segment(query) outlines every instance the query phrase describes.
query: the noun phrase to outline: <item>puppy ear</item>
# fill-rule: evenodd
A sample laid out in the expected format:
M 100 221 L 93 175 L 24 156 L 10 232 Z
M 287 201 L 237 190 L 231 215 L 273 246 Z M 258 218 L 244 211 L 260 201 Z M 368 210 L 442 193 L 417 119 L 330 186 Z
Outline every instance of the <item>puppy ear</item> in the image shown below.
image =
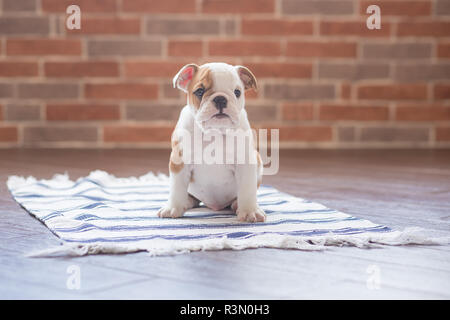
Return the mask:
M 238 74 L 240 78 L 244 85 L 244 89 L 247 90 L 253 88 L 256 92 L 258 88 L 256 79 L 252 72 L 247 68 L 243 66 L 236 66 Z
M 181 68 L 179 72 L 177 73 L 173 79 L 173 84 L 174 88 L 178 88 L 183 91 L 187 93 L 187 88 L 190 82 L 195 74 L 198 70 L 199 67 L 195 64 L 188 64 Z

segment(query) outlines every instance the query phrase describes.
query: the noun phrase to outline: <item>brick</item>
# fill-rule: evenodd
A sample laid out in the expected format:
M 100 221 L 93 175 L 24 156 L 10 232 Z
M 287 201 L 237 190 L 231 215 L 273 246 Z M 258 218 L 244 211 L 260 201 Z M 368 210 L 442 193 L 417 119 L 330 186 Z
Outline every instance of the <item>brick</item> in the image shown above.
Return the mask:
M 2 105 L 0 103 L 0 121 L 4 120 L 4 118 L 3 111 L 4 113 L 3 109 L 4 109 Z
M 54 17 L 53 15 L 53 20 L 51 20 L 51 24 L 54 30 L 54 33 L 59 36 L 64 37 L 62 36 L 66 37 L 67 33 L 70 31 L 67 27 L 66 24 L 66 20 L 67 18 L 62 17 L 64 16 L 55 15 Z M 84 17 L 83 13 L 81 17 Z
M 417 105 L 411 106 L 405 105 L 401 105 L 396 107 L 396 120 L 399 121 L 450 121 L 450 106 L 432 105 Z
M 277 107 L 274 105 L 267 105 L 251 104 L 247 104 L 245 107 L 248 117 L 249 121 L 251 122 L 272 121 L 276 119 L 277 119 Z
M 350 99 L 351 97 L 351 93 L 352 89 L 350 84 L 348 83 L 343 83 L 341 86 L 341 98 L 344 99 Z
M 378 37 L 386 37 L 390 36 L 391 30 L 391 24 L 386 22 L 382 22 L 381 29 L 375 29 L 371 30 L 367 28 L 366 23 L 366 19 L 358 21 L 320 21 L 320 34 L 326 36 L 351 36 Z
M 202 12 L 207 13 L 226 14 L 230 13 L 234 14 L 257 13 L 273 13 L 275 9 L 275 5 L 274 0 L 213 0 L 206 0 L 202 2 Z
M 363 58 L 374 59 L 419 59 L 430 58 L 432 50 L 431 44 L 425 43 L 412 43 L 391 43 L 393 44 L 371 43 L 363 44 L 362 49 L 362 54 Z
M 447 0 L 436 0 L 435 7 L 435 11 L 436 15 L 450 15 L 450 2 Z
M 9 61 L 5 62 L 0 62 L 0 77 L 30 77 L 38 75 L 38 66 L 36 62 L 18 62 Z
M 442 84 L 435 84 L 434 89 L 434 98 L 438 100 L 443 100 L 450 99 L 450 85 Z
M 224 33 L 227 35 L 236 35 L 237 31 L 237 28 L 236 21 L 232 19 L 233 20 L 225 20 L 223 25 Z
M 172 105 L 162 104 L 149 104 L 141 105 L 131 104 L 126 106 L 126 120 L 145 121 L 165 120 L 172 121 L 177 121 L 182 107 L 181 105 Z
M 338 127 L 337 132 L 338 141 L 343 142 L 348 142 L 355 141 L 356 137 L 356 131 L 354 127 Z
M 302 121 L 313 120 L 313 105 L 311 104 L 286 103 L 281 106 L 282 118 L 282 120 L 293 121 Z
M 65 77 L 69 78 L 90 77 L 115 77 L 119 76 L 119 67 L 117 62 L 106 62 L 102 61 L 100 62 L 91 61 L 87 62 L 49 62 L 45 63 L 44 67 L 45 75 L 48 77 Z
M 450 127 L 439 127 L 435 128 L 435 133 L 436 141 L 443 142 L 449 142 L 450 140 Z
M 239 40 L 235 41 L 229 40 L 218 40 L 214 41 L 210 41 L 208 45 L 209 55 L 214 56 L 279 56 L 281 53 L 281 46 L 279 42 L 271 41 L 249 41 Z
M 129 61 L 124 63 L 125 76 L 130 77 L 152 77 L 173 78 L 182 67 L 188 63 L 178 62 L 155 61 L 153 62 L 140 62 Z
M 94 84 L 90 83 L 85 85 L 85 94 L 86 98 L 107 99 L 128 99 L 132 100 L 137 99 L 156 99 L 158 95 L 158 89 L 157 85 L 153 84 L 130 83 L 125 83 L 103 84 Z
M 88 43 L 88 56 L 93 56 L 157 56 L 161 55 L 162 49 L 160 41 L 152 40 L 89 40 Z
M 36 9 L 36 0 L 3 0 L 2 10 L 5 12 L 24 12 L 35 11 Z
M 79 88 L 78 84 L 66 83 L 22 83 L 18 85 L 18 98 L 28 98 L 51 99 L 77 98 L 78 98 L 79 94 Z
M 17 127 L 13 126 L 4 126 L 0 127 L 0 142 L 17 142 L 18 140 L 18 131 Z
M 296 142 L 323 142 L 332 140 L 332 128 L 328 126 L 283 126 L 279 128 L 279 137 L 280 141 L 285 142 L 291 141 Z
M 450 37 L 450 22 L 445 21 L 439 22 L 441 21 L 421 22 L 414 21 L 412 22 L 402 22 L 398 23 L 397 30 L 397 35 L 401 37 L 414 37 L 412 36 L 421 37 L 430 37 L 434 38 L 439 37 Z
M 362 1 L 360 5 L 360 13 L 367 16 L 366 10 L 369 6 L 375 4 L 379 6 L 381 11 L 382 16 L 403 16 L 407 17 L 422 16 L 431 16 L 431 1 L 405 1 L 379 0 L 376 2 L 370 0 L 368 1 Z
M 299 14 L 303 15 L 308 14 L 336 15 L 341 15 L 352 14 L 354 11 L 354 6 L 353 1 L 349 1 L 343 0 L 339 1 L 319 0 L 304 0 L 300 1 L 296 0 L 282 0 L 281 5 L 282 9 L 282 13 L 287 15 L 294 14 Z
M 185 95 L 177 88 L 174 88 L 172 84 L 166 83 L 162 84 L 161 83 L 162 90 L 161 90 L 163 94 L 163 98 L 174 99 L 180 99 L 180 98 Z
M 356 48 L 356 43 L 350 42 L 307 42 L 303 41 L 301 42 L 288 42 L 287 44 L 286 55 L 296 57 L 328 57 L 351 58 L 355 58 L 357 53 Z
M 378 64 L 358 63 L 360 64 L 352 63 L 319 63 L 318 74 L 319 79 L 329 79 L 350 80 L 352 81 L 368 79 L 378 79 L 389 78 L 389 64 Z
M 312 21 L 284 20 L 286 19 L 246 19 L 244 18 L 241 23 L 241 33 L 244 35 L 261 35 L 284 36 L 309 35 L 313 35 L 313 25 Z
M 48 104 L 46 107 L 46 119 L 50 121 L 78 121 L 101 120 L 120 120 L 120 114 L 119 105 L 114 105 L 94 104 L 90 104 Z
M 437 56 L 440 58 L 450 58 L 450 43 L 439 43 L 437 47 Z
M 181 1 L 177 0 L 166 0 L 162 1 L 158 0 L 123 0 L 122 3 L 122 9 L 124 12 L 151 13 L 195 13 L 196 9 L 196 0 L 185 0 Z
M 110 34 L 114 35 L 135 34 L 140 34 L 140 19 L 136 18 L 128 18 L 106 17 L 100 18 L 81 18 L 81 29 L 75 29 L 65 31 L 69 34 Z
M 312 78 L 312 64 L 308 63 L 290 63 L 266 62 L 264 63 L 243 63 L 246 67 L 250 69 L 257 79 L 260 78 Z
M 41 0 L 42 4 L 42 9 L 44 12 L 59 13 L 65 13 L 67 7 L 73 4 L 78 5 L 83 13 L 102 13 L 113 12 L 117 10 L 116 4 L 116 0 Z
M 56 55 L 71 56 L 75 55 L 77 56 L 81 55 L 81 43 L 79 40 L 53 39 L 8 39 L 6 43 L 6 51 L 7 55 L 41 56 Z
M 417 99 L 422 100 L 427 98 L 427 86 L 419 84 L 394 84 L 390 85 L 361 85 L 358 89 L 358 99 L 383 100 L 413 100 Z
M 201 57 L 203 54 L 203 42 L 199 41 L 177 41 L 173 40 L 168 42 L 168 55 L 178 57 Z
M 335 87 L 332 85 L 310 85 L 276 84 L 266 84 L 264 87 L 265 98 L 280 100 L 292 100 L 327 99 L 331 99 L 335 97 Z
M 158 125 L 150 126 L 112 125 L 110 126 L 105 126 L 103 130 L 104 142 L 129 143 L 157 142 L 167 142 L 169 145 L 174 126 L 162 126 Z
M 319 109 L 319 119 L 323 121 L 338 121 L 342 120 L 361 121 L 381 121 L 388 120 L 389 116 L 389 110 L 387 106 L 369 106 L 347 105 L 321 105 Z
M 6 17 L 2 16 L 4 17 L 0 17 L 0 35 L 47 35 L 49 32 L 49 19 L 46 17 L 22 17 L 18 18 L 14 17 Z
M 450 79 L 450 64 L 419 64 L 415 63 L 417 64 L 397 65 L 395 68 L 394 78 L 400 81 L 420 81 L 443 80 Z
M 13 85 L 5 83 L 0 83 L 0 98 L 10 98 L 14 96 L 14 89 Z
M 146 24 L 146 30 L 147 34 L 166 35 L 207 35 L 209 34 L 216 35 L 220 33 L 220 25 L 218 19 L 175 19 L 149 19 Z
M 429 140 L 430 132 L 429 128 L 413 128 L 405 127 L 407 128 L 397 127 L 362 127 L 361 132 L 360 141 L 377 142 L 424 142 Z
M 39 105 L 28 105 L 16 103 L 12 104 L 6 105 L 4 113 L 5 120 L 12 121 L 31 121 L 40 120 L 41 108 Z
M 39 126 L 37 127 L 24 127 L 24 143 L 28 145 L 45 142 L 93 142 L 97 141 L 98 137 L 97 127 L 85 126 L 76 126 L 72 127 L 64 126 L 65 127 L 57 126 Z

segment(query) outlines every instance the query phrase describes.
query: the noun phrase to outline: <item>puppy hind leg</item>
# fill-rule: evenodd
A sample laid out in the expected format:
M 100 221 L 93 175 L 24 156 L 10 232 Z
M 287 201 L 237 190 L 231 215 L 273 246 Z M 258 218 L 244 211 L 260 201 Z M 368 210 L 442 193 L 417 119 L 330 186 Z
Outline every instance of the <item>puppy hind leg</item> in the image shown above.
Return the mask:
M 237 199 L 235 199 L 230 206 L 231 210 L 236 213 L 238 208 L 237 201 Z
M 191 205 L 193 205 L 188 209 L 192 208 L 196 208 L 200 206 L 199 205 L 201 201 L 199 200 L 195 197 L 190 194 L 188 194 L 189 198 L 189 201 L 191 201 Z

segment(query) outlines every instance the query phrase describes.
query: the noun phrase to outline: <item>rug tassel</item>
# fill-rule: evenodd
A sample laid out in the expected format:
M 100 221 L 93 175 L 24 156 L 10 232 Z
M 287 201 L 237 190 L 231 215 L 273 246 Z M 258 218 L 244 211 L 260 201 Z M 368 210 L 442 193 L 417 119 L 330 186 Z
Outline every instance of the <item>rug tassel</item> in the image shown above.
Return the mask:
M 92 254 L 121 254 L 142 251 L 146 251 L 152 256 L 174 255 L 197 251 L 224 250 L 222 249 L 241 250 L 251 248 L 259 248 L 264 247 L 268 248 L 293 249 L 304 251 L 318 251 L 330 249 L 333 247 L 351 246 L 361 248 L 378 248 L 384 246 L 423 245 L 445 245 L 450 244 L 450 237 L 445 237 L 433 238 L 426 236 L 424 229 L 418 228 L 406 228 L 402 231 L 395 231 L 391 234 L 365 235 L 344 236 L 332 234 L 302 239 L 289 236 L 269 236 L 247 239 L 247 241 L 230 239 L 225 237 L 218 239 L 210 239 L 188 243 L 182 242 L 174 244 L 157 246 L 150 244 L 142 244 L 135 246 L 122 246 L 99 244 L 72 244 L 64 243 L 60 246 L 38 251 L 31 252 L 27 257 L 34 257 L 81 256 Z

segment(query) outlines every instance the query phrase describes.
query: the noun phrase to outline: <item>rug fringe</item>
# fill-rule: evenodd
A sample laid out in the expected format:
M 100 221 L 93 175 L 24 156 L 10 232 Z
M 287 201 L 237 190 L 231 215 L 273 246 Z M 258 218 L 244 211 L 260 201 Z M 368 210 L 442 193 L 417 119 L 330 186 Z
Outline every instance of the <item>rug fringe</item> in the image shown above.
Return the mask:
M 24 186 L 31 185 L 35 183 L 36 183 L 36 179 L 34 177 L 30 176 L 26 178 L 22 176 L 9 176 L 7 182 L 7 186 L 9 190 L 14 190 L 17 188 Z
M 139 185 L 158 182 L 168 182 L 168 176 L 162 173 L 158 173 L 156 174 L 151 171 L 141 176 L 135 177 L 133 176 L 124 178 L 118 177 L 101 170 L 90 171 L 90 174 L 86 177 L 82 177 L 74 181 L 70 179 L 68 173 L 60 174 L 55 174 L 50 180 L 43 179 L 39 181 L 47 184 L 56 183 L 54 182 L 62 183 L 73 184 L 84 179 L 92 179 L 105 184 L 117 184 L 121 186 L 132 185 Z M 36 178 L 30 176 L 26 177 L 13 175 L 8 177 L 7 184 L 9 190 L 14 190 L 18 188 L 34 184 L 37 182 Z
M 124 178 L 122 177 L 117 177 L 111 174 L 101 170 L 96 170 L 91 172 L 87 178 L 96 180 L 102 183 L 109 184 L 119 184 L 122 186 L 130 184 L 131 185 L 136 185 L 145 184 L 151 182 L 168 182 L 168 176 L 162 173 L 158 173 L 156 174 L 151 171 L 141 176 L 135 177 L 133 176 Z
M 224 237 L 219 239 L 211 239 L 192 242 L 183 242 L 177 243 L 156 245 L 148 243 L 144 243 L 134 246 L 120 245 L 122 246 L 95 243 L 93 244 L 74 244 L 64 243 L 60 246 L 38 251 L 31 252 L 27 257 L 82 256 L 96 254 L 122 254 L 143 251 L 147 251 L 150 256 L 176 255 L 196 251 L 222 250 L 224 249 L 239 250 L 264 247 L 268 248 L 293 249 L 304 251 L 320 251 L 329 249 L 332 247 L 341 247 L 345 246 L 361 248 L 378 248 L 384 246 L 429 245 L 446 245 L 450 244 L 450 237 L 430 237 L 426 235 L 426 230 L 421 228 L 412 227 L 406 228 L 402 231 L 396 231 L 379 234 L 356 234 L 352 236 L 331 234 L 322 236 L 300 238 L 289 236 L 268 236 L 251 238 L 244 241 L 241 239 L 238 241 Z

